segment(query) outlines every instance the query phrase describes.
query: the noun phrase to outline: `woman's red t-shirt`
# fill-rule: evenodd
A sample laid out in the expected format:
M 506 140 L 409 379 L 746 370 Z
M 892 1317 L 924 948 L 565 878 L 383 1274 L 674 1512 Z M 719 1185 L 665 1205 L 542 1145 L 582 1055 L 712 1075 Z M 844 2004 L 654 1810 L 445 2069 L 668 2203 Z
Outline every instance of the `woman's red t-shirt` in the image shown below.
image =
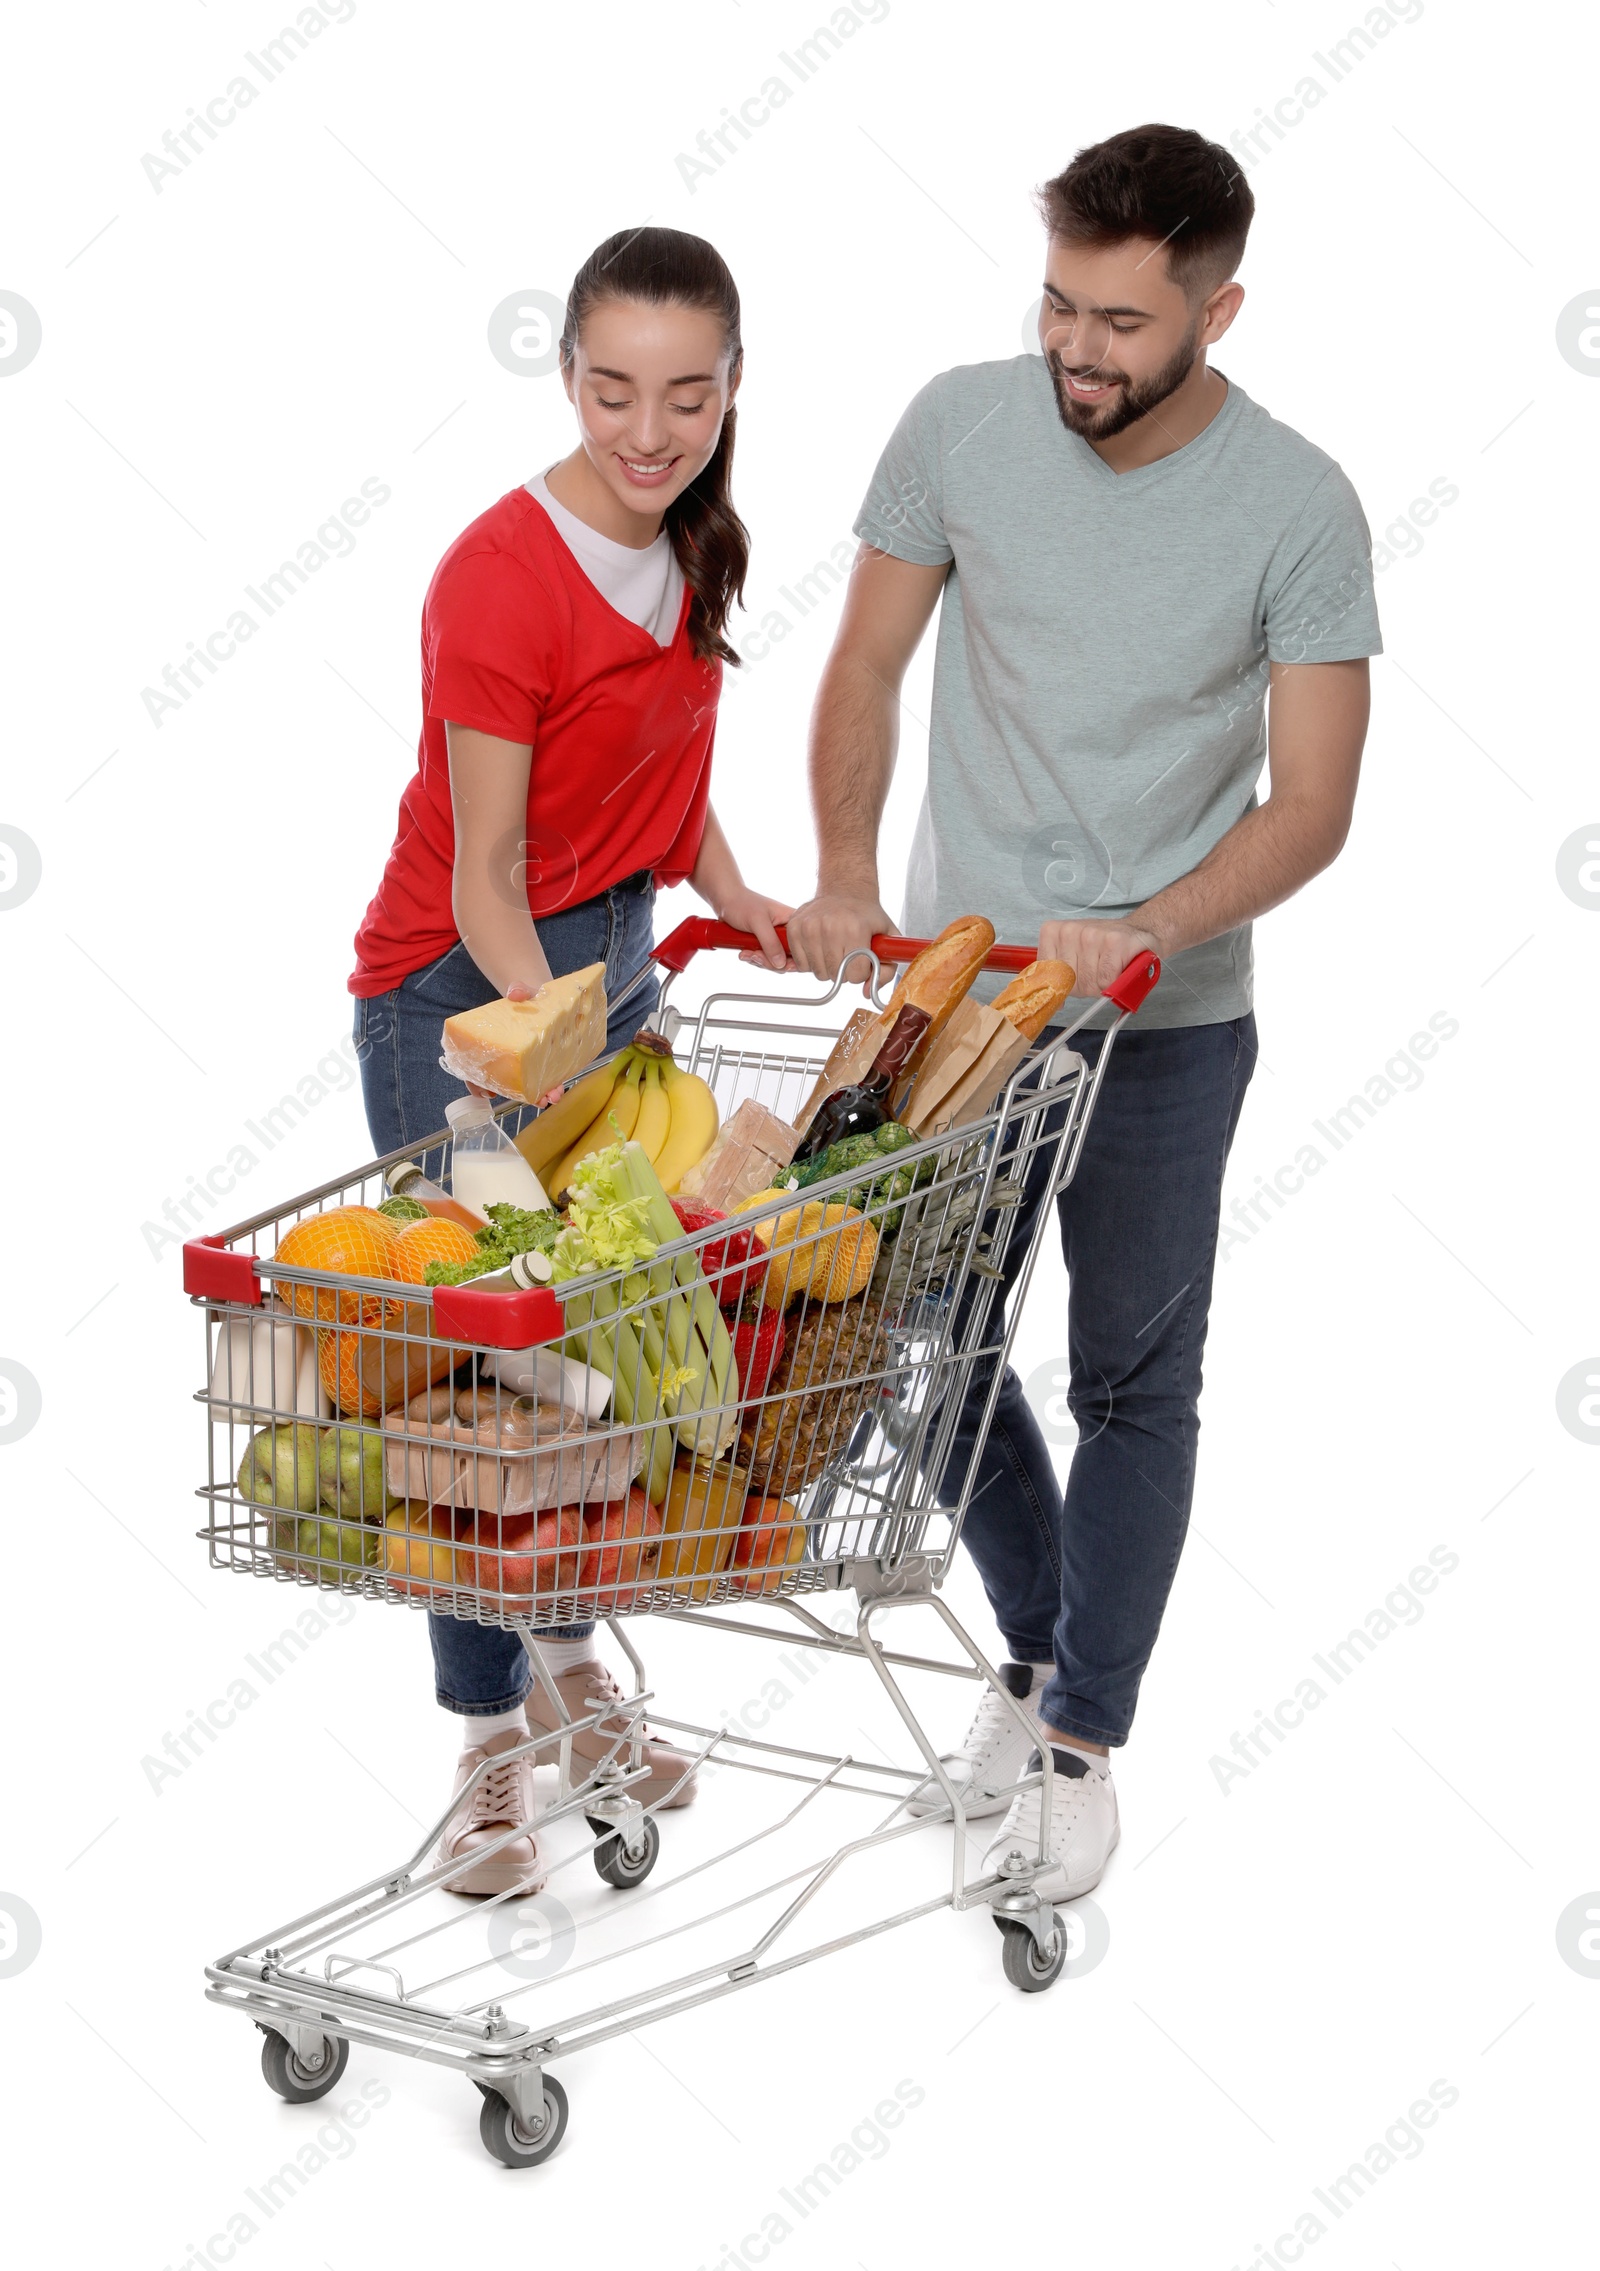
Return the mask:
M 421 645 L 423 722 L 417 771 L 401 797 L 398 831 L 380 884 L 358 932 L 350 992 L 366 998 L 391 990 L 459 942 L 451 906 L 454 844 L 445 721 L 533 747 L 524 844 L 520 848 L 532 917 L 559 913 L 645 868 L 664 886 L 682 882 L 692 871 L 705 825 L 721 665 L 695 657 L 688 638 L 689 592 L 669 646 L 617 612 L 593 586 L 537 501 L 521 487 L 504 496 L 460 535 L 438 565 L 423 605 Z

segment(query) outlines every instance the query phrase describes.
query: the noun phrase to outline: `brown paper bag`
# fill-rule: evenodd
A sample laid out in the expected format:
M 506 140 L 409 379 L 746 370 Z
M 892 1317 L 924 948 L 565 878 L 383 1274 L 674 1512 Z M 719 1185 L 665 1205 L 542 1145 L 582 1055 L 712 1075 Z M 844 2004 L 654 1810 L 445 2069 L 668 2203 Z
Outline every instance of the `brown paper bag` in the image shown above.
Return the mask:
M 839 1088 L 854 1085 L 864 1080 L 889 1032 L 890 1021 L 882 1014 L 866 1006 L 855 1011 L 831 1051 L 825 1065 L 803 1107 L 796 1115 L 793 1125 L 802 1136 L 823 1100 Z
M 1025 1035 L 991 1008 L 968 997 L 957 1007 L 924 1066 L 901 1119 L 917 1135 L 925 1138 L 982 1117 L 1033 1045 Z

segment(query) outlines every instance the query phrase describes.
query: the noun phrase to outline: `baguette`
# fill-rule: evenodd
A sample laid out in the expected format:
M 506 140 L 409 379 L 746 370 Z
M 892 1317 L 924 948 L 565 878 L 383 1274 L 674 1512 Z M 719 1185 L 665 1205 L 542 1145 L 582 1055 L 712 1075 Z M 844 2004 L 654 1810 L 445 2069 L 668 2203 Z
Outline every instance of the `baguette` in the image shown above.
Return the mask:
M 962 916 L 949 923 L 905 969 L 887 1005 L 884 1018 L 891 1024 L 901 1007 L 914 1006 L 928 1011 L 931 1020 L 896 1080 L 891 1099 L 892 1108 L 898 1115 L 952 1014 L 969 991 L 995 941 L 994 927 L 984 917 Z
M 1074 969 L 1063 961 L 1048 958 L 1035 961 L 1020 973 L 993 999 L 990 1007 L 1032 1041 L 1037 1038 L 1071 993 L 1075 978 Z
M 996 939 L 993 925 L 980 916 L 962 916 L 950 922 L 904 970 L 886 1006 L 885 1019 L 890 1025 L 901 1008 L 908 1005 L 927 1011 L 931 1021 L 915 1061 L 918 1065 L 981 969 Z

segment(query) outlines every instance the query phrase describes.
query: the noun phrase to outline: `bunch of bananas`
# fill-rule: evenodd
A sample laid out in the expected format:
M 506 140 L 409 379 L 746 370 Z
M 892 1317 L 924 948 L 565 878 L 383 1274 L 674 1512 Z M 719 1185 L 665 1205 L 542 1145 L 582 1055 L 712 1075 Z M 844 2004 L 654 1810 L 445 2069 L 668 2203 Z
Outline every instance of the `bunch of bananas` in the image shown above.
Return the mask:
M 664 1192 L 674 1192 L 682 1176 L 708 1152 L 720 1129 L 716 1100 L 707 1082 L 676 1065 L 669 1043 L 654 1033 L 642 1030 L 629 1047 L 573 1085 L 516 1137 L 517 1145 L 553 1198 L 560 1200 L 579 1161 L 617 1140 L 639 1142 Z

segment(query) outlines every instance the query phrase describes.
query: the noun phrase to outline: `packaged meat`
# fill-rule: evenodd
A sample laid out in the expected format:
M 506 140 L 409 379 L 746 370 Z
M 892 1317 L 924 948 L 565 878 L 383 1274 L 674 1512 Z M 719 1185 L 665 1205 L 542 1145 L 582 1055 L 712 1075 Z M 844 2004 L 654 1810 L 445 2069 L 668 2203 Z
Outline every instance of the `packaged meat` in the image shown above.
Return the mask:
M 404 1414 L 388 1414 L 385 1465 L 389 1489 L 402 1498 L 510 1515 L 623 1497 L 643 1462 L 646 1439 L 643 1430 L 590 1432 L 569 1410 L 522 1396 L 508 1402 L 491 1391 L 468 1391 L 467 1418 L 459 1395 L 441 1415 L 437 1392 L 415 1398 Z

